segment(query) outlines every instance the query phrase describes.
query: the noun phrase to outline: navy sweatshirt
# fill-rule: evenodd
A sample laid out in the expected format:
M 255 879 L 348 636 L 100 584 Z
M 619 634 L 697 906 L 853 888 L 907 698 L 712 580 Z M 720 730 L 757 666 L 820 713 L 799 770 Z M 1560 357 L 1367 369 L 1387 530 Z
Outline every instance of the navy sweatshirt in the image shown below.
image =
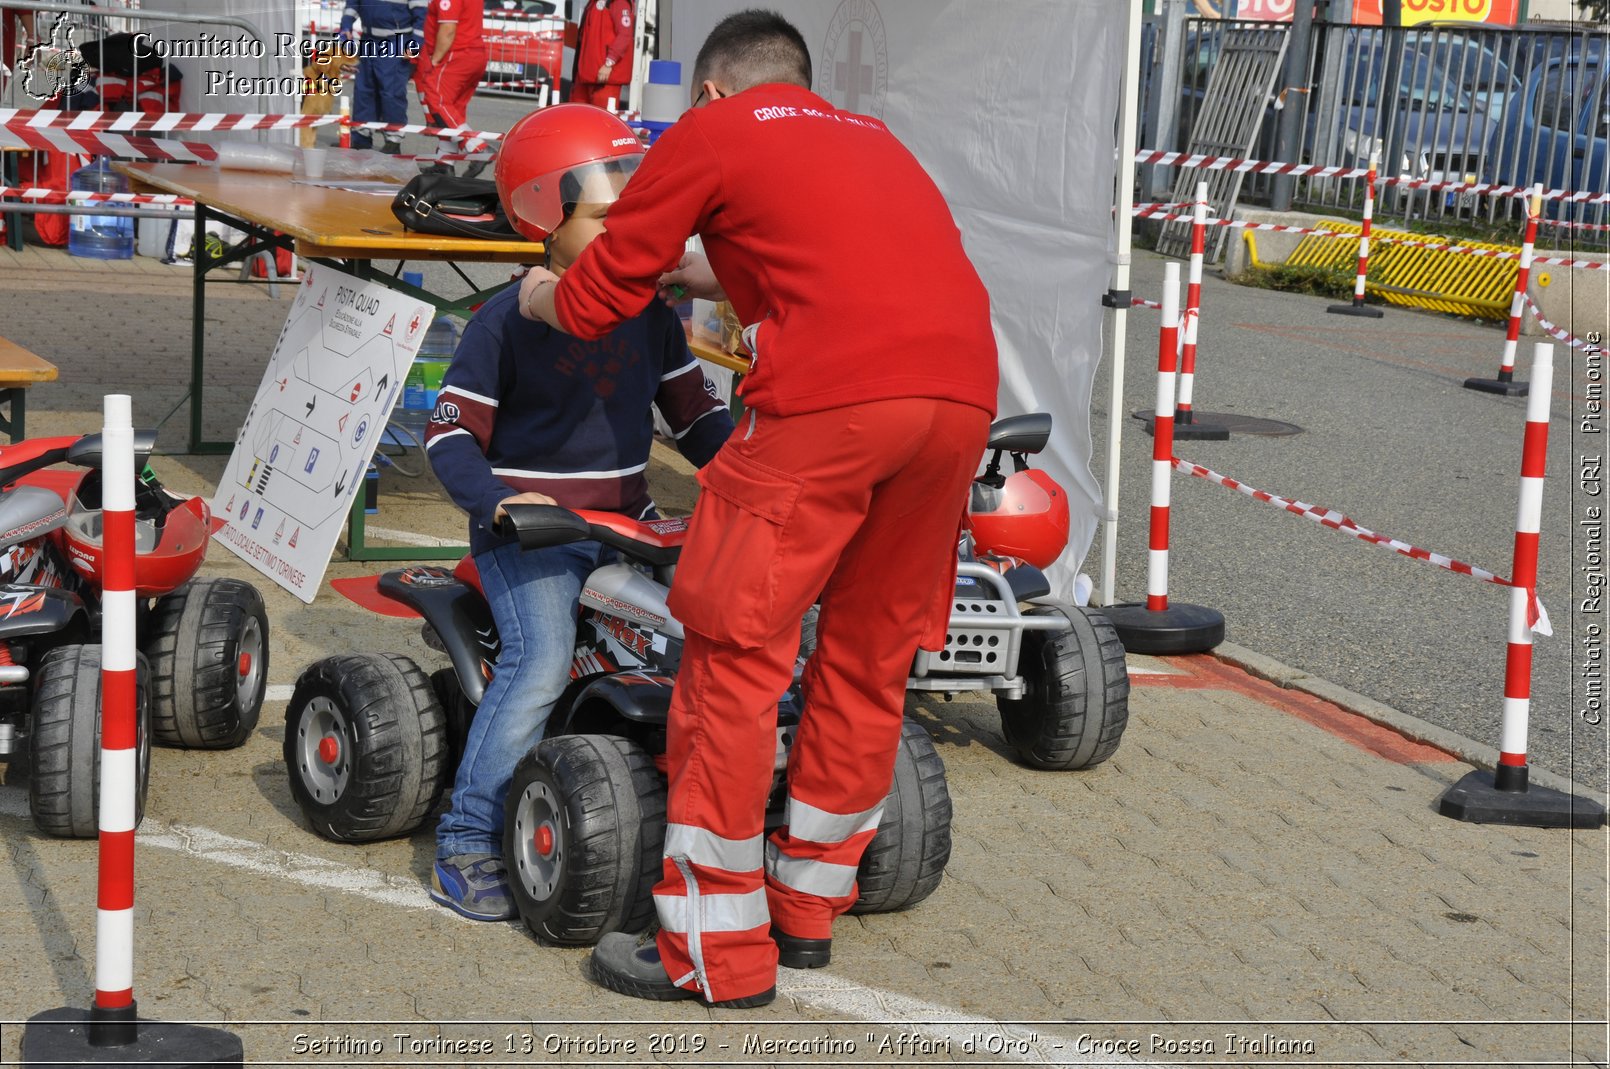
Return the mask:
M 608 510 L 639 518 L 653 508 L 645 476 L 654 430 L 651 406 L 657 407 L 673 432 L 680 452 L 700 468 L 714 456 L 734 428 L 730 413 L 688 349 L 678 317 L 659 300 L 600 339 L 585 341 L 520 316 L 517 306 L 519 285 L 515 283 L 487 301 L 468 324 L 447 372 L 426 433 L 426 448 L 435 472 L 456 503 L 469 514 L 471 552 L 479 553 L 507 540 L 491 532 L 497 503 L 527 489 L 547 494 L 566 508 Z

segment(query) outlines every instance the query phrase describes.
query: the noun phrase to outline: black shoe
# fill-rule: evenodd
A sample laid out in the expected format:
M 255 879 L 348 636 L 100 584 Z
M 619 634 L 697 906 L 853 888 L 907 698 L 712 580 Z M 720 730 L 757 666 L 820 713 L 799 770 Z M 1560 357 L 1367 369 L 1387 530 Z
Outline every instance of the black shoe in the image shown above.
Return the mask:
M 617 932 L 605 935 L 596 946 L 588 962 L 591 978 L 601 986 L 627 996 L 656 1001 L 670 1001 L 702 998 L 697 991 L 675 986 L 668 976 L 652 937 L 642 942 L 639 937 Z M 758 994 L 741 998 L 706 1002 L 709 1006 L 742 1009 L 763 1007 L 775 1000 L 776 988 L 772 987 Z
M 812 939 L 790 936 L 774 925 L 770 930 L 770 936 L 779 948 L 779 965 L 794 969 L 812 969 L 829 965 L 831 958 L 831 939 Z

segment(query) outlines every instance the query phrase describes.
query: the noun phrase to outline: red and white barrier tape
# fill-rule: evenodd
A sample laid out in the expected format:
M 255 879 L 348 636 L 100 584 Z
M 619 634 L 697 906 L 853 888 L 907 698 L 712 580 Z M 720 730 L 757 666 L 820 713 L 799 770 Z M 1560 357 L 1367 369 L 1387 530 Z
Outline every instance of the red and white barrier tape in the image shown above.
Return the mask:
M 1544 219 L 1540 221 L 1543 227 L 1559 229 L 1575 229 L 1599 232 L 1610 231 L 1610 224 L 1601 224 L 1550 219 Z
M 1372 244 L 1377 247 L 1388 244 L 1403 247 L 1498 259 L 1519 260 L 1519 251 L 1480 249 L 1449 243 L 1422 242 L 1394 237 L 1377 236 L 1372 237 Z M 1331 231 L 1325 229 L 1221 219 L 1207 220 L 1207 226 L 1219 226 L 1251 230 L 1309 234 L 1317 237 L 1356 238 L 1357 234 Z M 1610 262 L 1581 260 L 1565 257 L 1535 257 L 1533 264 L 1562 266 L 1585 270 L 1610 271 Z M 1160 221 L 1192 221 L 1191 215 L 1136 212 L 1139 216 Z
M 1368 167 L 1352 167 L 1307 165 L 1144 149 L 1136 152 L 1134 162 L 1140 165 L 1174 166 L 1246 173 L 1286 175 L 1301 177 L 1349 179 L 1367 177 Z M 1380 177 L 1379 184 L 1426 190 L 1456 190 L 1467 193 L 1494 196 L 1525 196 L 1529 187 L 1495 184 L 1473 184 L 1460 181 L 1442 181 L 1401 177 Z M 1610 203 L 1610 194 L 1557 189 L 1544 191 L 1543 199 L 1585 204 Z
M 65 202 L 80 203 L 159 204 L 180 207 L 194 207 L 194 201 L 175 194 L 104 193 L 87 191 L 65 191 L 36 187 L 14 187 L 0 186 L 0 199 L 13 198 L 29 201 L 57 203 Z
M 1528 292 L 1525 296 L 1525 302 L 1533 317 L 1546 334 L 1572 348 L 1581 349 L 1588 347 L 1588 343 L 1546 319 L 1537 303 Z
M 476 131 L 464 126 L 441 128 L 418 124 L 393 124 L 347 120 L 338 113 L 319 115 L 249 113 L 167 113 L 153 116 L 138 112 L 73 111 L 0 108 L 0 127 L 15 132 L 52 129 L 116 134 L 194 132 L 226 132 L 293 129 L 345 124 L 356 130 L 421 134 L 425 136 L 495 140 L 504 136 L 502 132 Z
M 1230 219 L 1208 219 L 1204 225 L 1259 231 L 1274 232 L 1301 233 L 1324 237 L 1342 237 L 1353 238 L 1355 234 L 1331 231 L 1323 229 L 1280 224 L 1264 223 Z M 1146 206 L 1137 206 L 1135 214 L 1140 217 L 1165 222 L 1194 222 L 1194 215 L 1145 210 Z
M 1437 553 L 1422 549 L 1362 527 L 1341 513 L 1258 490 L 1203 466 L 1174 457 L 1172 465 L 1175 469 L 1209 481 L 1369 543 L 1387 548 L 1412 559 L 1423 560 L 1442 568 L 1500 586 L 1513 587 L 1514 583 L 1491 572 Z M 1536 613 L 1528 620 L 1536 632 L 1547 635 L 1552 634 L 1546 613 L 1534 590 L 1528 592 Z
M 1132 307 L 1144 307 L 1155 310 L 1161 310 L 1163 306 L 1160 302 L 1137 297 L 1132 299 L 1131 304 Z

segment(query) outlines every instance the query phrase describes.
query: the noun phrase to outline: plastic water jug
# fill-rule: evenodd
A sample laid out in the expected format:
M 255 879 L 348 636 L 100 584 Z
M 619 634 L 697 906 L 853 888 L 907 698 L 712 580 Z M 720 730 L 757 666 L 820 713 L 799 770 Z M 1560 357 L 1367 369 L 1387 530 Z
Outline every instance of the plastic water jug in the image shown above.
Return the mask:
M 447 315 L 437 315 L 428 329 L 420 349 L 404 378 L 401 401 L 391 421 L 421 436 L 425 426 L 436 405 L 443 378 L 458 344 L 461 329 L 458 321 Z
M 132 258 L 135 250 L 135 220 L 131 217 L 72 214 L 68 242 L 69 253 L 76 256 L 109 260 Z M 104 193 L 129 192 L 126 178 L 112 169 L 109 161 L 99 158 L 93 163 L 74 172 L 70 180 L 71 190 Z

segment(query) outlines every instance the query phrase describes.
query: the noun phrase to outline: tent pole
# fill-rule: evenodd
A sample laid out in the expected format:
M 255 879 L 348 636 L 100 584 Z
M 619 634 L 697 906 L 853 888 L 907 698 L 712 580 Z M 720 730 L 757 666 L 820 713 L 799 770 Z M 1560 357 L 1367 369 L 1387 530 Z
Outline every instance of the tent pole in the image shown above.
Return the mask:
M 1103 525 L 1103 552 L 1100 605 L 1114 604 L 1119 507 L 1120 455 L 1124 406 L 1125 345 L 1130 296 L 1130 267 L 1139 86 L 1142 0 L 1129 0 L 1127 51 L 1119 126 L 1116 192 L 1116 228 L 1113 279 L 1108 302 L 1112 310 L 1113 354 L 1107 449 L 1107 471 Z

